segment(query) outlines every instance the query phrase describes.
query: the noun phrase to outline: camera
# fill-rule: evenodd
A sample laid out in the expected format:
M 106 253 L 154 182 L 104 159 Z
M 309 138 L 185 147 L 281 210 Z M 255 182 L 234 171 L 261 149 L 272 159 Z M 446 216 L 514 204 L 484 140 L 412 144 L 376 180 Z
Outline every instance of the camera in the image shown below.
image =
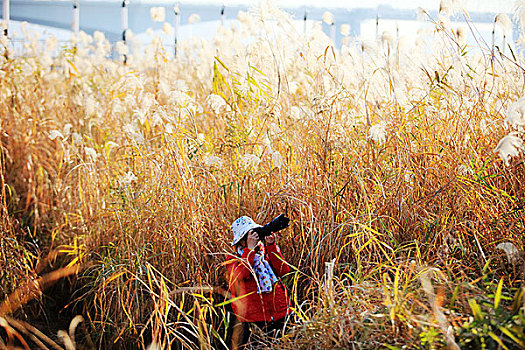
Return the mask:
M 275 232 L 277 232 L 289 226 L 290 219 L 283 214 L 281 214 L 275 218 L 271 221 L 263 226 L 262 227 L 254 228 L 253 231 L 258 234 L 260 240 L 262 240 L 266 237 Z

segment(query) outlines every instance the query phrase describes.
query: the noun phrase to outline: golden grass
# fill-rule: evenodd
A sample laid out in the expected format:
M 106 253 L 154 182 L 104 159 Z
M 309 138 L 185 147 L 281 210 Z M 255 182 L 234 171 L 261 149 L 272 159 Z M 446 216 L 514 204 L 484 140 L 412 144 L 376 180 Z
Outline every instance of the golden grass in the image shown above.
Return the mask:
M 262 223 L 283 212 L 292 218 L 292 226 L 281 234 L 278 241 L 293 270 L 284 280 L 290 291 L 295 315 L 284 338 L 270 346 L 278 348 L 367 348 L 411 346 L 453 347 L 471 312 L 469 300 L 486 296 L 503 276 L 507 297 L 521 284 L 522 272 L 508 270 L 495 246 L 504 240 L 522 244 L 524 164 L 517 158 L 507 168 L 492 150 L 506 132 L 501 107 L 517 100 L 522 82 L 521 58 L 480 56 L 467 64 L 454 44 L 446 46 L 448 36 L 435 32 L 445 44 L 439 54 L 420 52 L 421 70 L 403 54 L 394 64 L 389 55 L 356 51 L 346 54 L 327 48 L 322 37 L 302 43 L 278 41 L 274 49 L 264 37 L 245 47 L 244 56 L 234 54 L 239 40 L 216 53 L 200 42 L 184 50 L 197 50 L 173 61 L 158 47 L 150 57 L 130 59 L 128 66 L 97 56 L 97 46 L 85 55 L 80 47 L 61 50 L 51 64 L 29 53 L 2 61 L 0 95 L 2 146 L 2 184 L 1 317 L 23 308 L 29 324 L 36 313 L 30 301 L 44 291 L 40 288 L 25 291 L 32 281 L 76 274 L 68 308 L 83 315 L 95 347 L 168 346 L 198 349 L 226 346 L 234 319 L 224 304 L 225 277 L 221 264 L 229 248 L 229 225 L 238 215 L 249 215 Z M 384 141 L 370 136 L 371 128 L 385 121 Z M 217 108 L 208 103 L 211 94 L 220 96 L 225 104 Z M 58 254 L 59 260 L 45 258 L 51 252 Z

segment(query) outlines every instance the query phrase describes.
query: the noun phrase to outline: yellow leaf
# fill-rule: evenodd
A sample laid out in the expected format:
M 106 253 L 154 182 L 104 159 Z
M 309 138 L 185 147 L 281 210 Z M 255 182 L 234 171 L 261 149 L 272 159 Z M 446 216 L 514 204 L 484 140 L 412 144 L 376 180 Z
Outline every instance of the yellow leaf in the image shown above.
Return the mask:
M 503 278 L 501 278 L 499 282 L 495 296 L 494 303 L 494 309 L 498 309 L 499 304 L 501 299 L 502 290 L 503 282 Z

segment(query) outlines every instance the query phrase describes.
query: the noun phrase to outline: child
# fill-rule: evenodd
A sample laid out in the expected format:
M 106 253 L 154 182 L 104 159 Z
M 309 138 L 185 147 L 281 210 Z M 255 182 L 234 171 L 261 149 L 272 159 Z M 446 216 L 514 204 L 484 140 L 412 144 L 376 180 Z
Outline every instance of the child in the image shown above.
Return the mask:
M 250 334 L 249 324 L 256 324 L 266 333 L 271 334 L 283 328 L 285 318 L 289 312 L 289 303 L 286 290 L 279 278 L 289 272 L 289 268 L 275 242 L 275 237 L 272 233 L 261 240 L 255 230 L 263 226 L 256 224 L 250 217 L 244 216 L 234 221 L 231 226 L 233 237 L 234 254 L 228 255 L 226 263 L 228 284 L 233 299 L 232 306 L 234 312 L 243 327 L 234 328 L 234 336 L 241 337 L 238 333 L 242 330 L 241 348 L 247 343 Z

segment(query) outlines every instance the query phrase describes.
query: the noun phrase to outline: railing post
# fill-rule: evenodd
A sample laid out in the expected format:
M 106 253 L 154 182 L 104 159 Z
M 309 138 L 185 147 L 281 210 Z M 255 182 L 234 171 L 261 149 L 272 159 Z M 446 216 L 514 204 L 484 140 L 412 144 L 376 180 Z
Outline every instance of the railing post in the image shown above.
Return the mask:
M 376 16 L 376 39 L 379 38 L 379 13 L 377 13 Z
M 9 33 L 9 29 L 8 31 L 9 26 L 10 16 L 10 0 L 3 0 L 3 20 L 4 22 L 3 35 L 7 37 Z
M 122 1 L 121 10 L 121 24 L 122 36 L 122 40 L 124 43 L 124 45 L 127 45 L 126 40 L 127 40 L 126 33 L 127 35 L 128 25 L 128 8 L 129 0 L 124 0 Z M 124 62 L 122 63 L 126 64 L 127 62 L 127 56 L 128 55 L 124 54 Z
M 334 45 L 335 48 L 336 46 L 336 33 L 335 28 L 336 30 L 335 23 L 335 17 L 331 24 L 331 39 Z
M 79 33 L 79 29 L 80 27 L 79 22 L 80 18 L 79 13 L 79 5 L 78 0 L 74 0 L 73 3 L 73 23 L 72 28 L 74 33 L 77 34 Z
M 178 3 L 174 6 L 175 19 L 174 20 L 174 58 L 178 57 L 177 56 L 177 44 L 178 32 L 180 20 L 179 15 L 180 17 L 180 11 Z
M 126 41 L 126 33 L 128 29 L 128 8 L 129 0 L 124 0 L 122 1 L 121 14 L 121 21 L 122 39 L 125 43 Z
M 305 8 L 303 23 L 304 21 L 304 26 L 303 30 L 304 34 L 306 34 L 307 28 L 307 22 L 308 12 Z

